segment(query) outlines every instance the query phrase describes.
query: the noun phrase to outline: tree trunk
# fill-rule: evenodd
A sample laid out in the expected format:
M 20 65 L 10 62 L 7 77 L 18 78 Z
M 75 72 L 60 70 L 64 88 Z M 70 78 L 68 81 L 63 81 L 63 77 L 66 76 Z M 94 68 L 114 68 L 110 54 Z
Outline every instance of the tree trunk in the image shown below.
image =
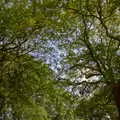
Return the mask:
M 118 110 L 118 114 L 119 114 L 118 120 L 120 120 L 120 84 L 115 84 L 117 85 L 113 85 L 113 91 L 116 104 Z

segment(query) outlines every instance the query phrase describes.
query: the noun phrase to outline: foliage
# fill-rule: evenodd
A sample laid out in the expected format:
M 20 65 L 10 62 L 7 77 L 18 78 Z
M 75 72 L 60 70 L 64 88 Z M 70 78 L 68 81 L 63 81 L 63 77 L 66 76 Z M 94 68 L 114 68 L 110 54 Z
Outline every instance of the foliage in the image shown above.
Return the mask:
M 55 0 L 25 0 L 21 1 L 17 0 L 1 0 L 0 5 L 0 114 L 5 120 L 10 119 L 47 120 L 70 120 L 103 119 L 111 119 L 116 120 L 117 112 L 115 103 L 114 98 L 114 86 L 119 85 L 120 77 L 120 43 L 119 18 L 120 10 L 119 6 L 120 4 L 119 0 L 103 0 L 105 1 L 97 0 Z M 64 53 L 60 57 L 60 70 L 55 73 L 56 70 L 51 70 L 49 65 L 47 64 L 39 58 L 34 59 L 37 52 L 38 56 L 43 51 L 43 56 L 47 51 L 49 53 L 52 47 L 48 44 L 53 42 L 55 47 Z M 57 59 L 58 54 L 56 54 L 53 59 Z M 45 57 L 49 62 L 49 56 Z M 53 66 L 51 62 L 51 66 Z
M 98 96 L 101 96 L 101 92 L 104 87 L 105 91 L 102 94 L 103 98 L 99 97 L 100 99 L 96 101 L 97 106 L 99 110 L 99 103 L 102 99 L 106 104 L 110 104 L 115 105 L 114 99 L 114 95 L 115 89 L 113 86 L 119 84 L 120 76 L 119 77 L 120 66 L 119 62 L 120 60 L 119 53 L 120 49 L 119 28 L 119 12 L 120 14 L 119 6 L 120 2 L 117 0 L 112 1 L 108 0 L 103 1 L 99 0 L 98 1 L 94 0 L 93 1 L 83 0 L 69 0 L 63 8 L 63 12 L 62 16 L 59 21 L 65 21 L 61 28 L 60 26 L 57 35 L 59 39 L 59 47 L 65 51 L 66 57 L 65 56 L 61 64 L 65 64 L 68 66 L 59 79 L 68 81 L 68 83 L 72 89 L 73 94 L 79 93 L 78 96 L 80 95 L 80 102 L 82 97 L 88 97 L 90 101 L 89 106 L 83 108 L 89 109 L 90 103 L 93 107 L 94 105 L 90 99 L 94 101 L 96 92 L 99 91 Z M 118 119 L 113 117 L 118 115 L 113 115 L 109 110 L 108 115 L 111 119 Z M 102 110 L 103 115 L 100 119 L 105 118 L 104 113 L 107 113 Z M 85 114 L 85 111 L 83 118 L 87 120 L 86 116 L 90 113 Z M 104 103 L 100 105 L 105 111 Z M 108 97 L 111 99 L 107 102 Z M 94 98 L 91 98 L 91 93 Z M 98 109 L 98 114 L 101 114 Z M 94 111 L 96 108 L 94 106 Z M 78 113 L 82 112 L 82 110 Z M 116 112 L 115 110 L 115 114 L 117 114 Z

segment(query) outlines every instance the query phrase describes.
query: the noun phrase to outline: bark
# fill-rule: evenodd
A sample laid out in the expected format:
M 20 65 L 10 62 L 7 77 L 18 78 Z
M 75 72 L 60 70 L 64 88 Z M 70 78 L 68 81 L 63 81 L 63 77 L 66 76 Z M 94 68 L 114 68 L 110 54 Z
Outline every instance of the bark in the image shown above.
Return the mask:
M 118 120 L 120 120 L 120 82 L 119 84 L 113 85 L 113 91 L 116 104 L 118 110 L 118 114 L 119 114 Z

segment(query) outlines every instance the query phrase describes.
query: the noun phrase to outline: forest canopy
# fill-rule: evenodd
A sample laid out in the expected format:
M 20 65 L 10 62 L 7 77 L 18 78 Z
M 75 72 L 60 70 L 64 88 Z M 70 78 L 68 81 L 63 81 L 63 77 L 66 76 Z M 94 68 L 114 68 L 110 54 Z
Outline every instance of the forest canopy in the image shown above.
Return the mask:
M 21 0 L 1 0 L 0 3 L 0 119 L 3 120 L 115 120 L 120 119 L 120 97 L 119 95 L 120 91 L 120 0 Z

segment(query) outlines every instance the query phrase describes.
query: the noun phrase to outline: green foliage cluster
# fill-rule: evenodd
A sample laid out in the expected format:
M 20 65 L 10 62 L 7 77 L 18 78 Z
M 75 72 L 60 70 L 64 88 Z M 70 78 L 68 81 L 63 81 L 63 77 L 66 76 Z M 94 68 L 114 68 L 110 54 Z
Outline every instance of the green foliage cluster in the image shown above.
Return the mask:
M 48 65 L 43 62 L 42 60 L 36 59 L 28 54 L 30 52 L 36 49 L 35 42 L 36 36 L 41 33 L 41 29 L 42 29 L 49 25 L 49 18 L 46 8 L 50 4 L 52 4 L 52 1 L 45 2 L 45 4 L 38 2 L 40 3 L 24 0 L 23 2 L 14 0 L 6 1 L 2 0 L 0 3 L 0 60 L 0 118 L 6 120 L 45 120 L 61 119 L 65 119 L 66 113 L 70 116 L 66 119 L 71 119 L 72 115 L 71 114 L 72 110 L 68 110 L 67 106 L 70 106 L 70 99 L 72 99 L 71 95 L 62 88 L 61 88 L 56 84 L 54 72 L 50 69 Z M 66 96 L 64 99 L 64 95 Z
M 103 120 L 101 119 L 110 120 L 116 120 L 117 112 L 114 97 L 112 86 L 120 83 L 120 29 L 120 15 L 120 0 L 43 0 L 1 0 L 0 3 L 0 117 L 4 120 L 89 120 Z M 59 48 L 59 50 L 65 52 L 65 56 L 61 56 L 61 60 L 60 62 L 63 67 L 57 75 L 45 62 L 39 59 L 35 59 L 34 54 L 36 52 L 42 52 L 39 50 L 48 50 L 50 46 L 46 43 L 52 42 L 55 41 L 55 47 Z M 32 51 L 33 56 L 29 55 Z

